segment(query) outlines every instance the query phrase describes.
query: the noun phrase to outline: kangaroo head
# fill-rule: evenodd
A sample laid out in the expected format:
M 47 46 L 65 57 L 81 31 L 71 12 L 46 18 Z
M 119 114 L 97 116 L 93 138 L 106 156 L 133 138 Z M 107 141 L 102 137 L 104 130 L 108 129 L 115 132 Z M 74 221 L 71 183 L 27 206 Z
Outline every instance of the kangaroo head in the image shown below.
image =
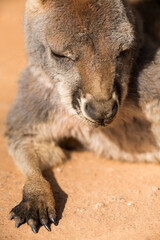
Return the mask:
M 25 28 L 26 32 L 28 57 L 30 63 L 38 66 L 46 73 L 57 89 L 64 105 L 70 110 L 78 115 L 89 124 L 95 126 L 105 126 L 113 121 L 127 94 L 129 78 L 137 46 L 134 18 L 130 9 L 124 4 L 122 0 L 28 0 L 27 3 L 25 18 Z

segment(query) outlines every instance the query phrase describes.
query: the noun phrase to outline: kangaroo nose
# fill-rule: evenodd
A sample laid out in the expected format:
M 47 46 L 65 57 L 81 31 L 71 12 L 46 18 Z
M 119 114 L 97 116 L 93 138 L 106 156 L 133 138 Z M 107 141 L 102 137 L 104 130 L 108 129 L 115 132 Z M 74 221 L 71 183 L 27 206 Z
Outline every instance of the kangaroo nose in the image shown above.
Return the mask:
M 118 103 L 116 101 L 110 102 L 104 102 L 100 101 L 98 102 L 87 102 L 85 106 L 85 111 L 88 117 L 93 120 L 104 126 L 112 122 L 118 111 Z

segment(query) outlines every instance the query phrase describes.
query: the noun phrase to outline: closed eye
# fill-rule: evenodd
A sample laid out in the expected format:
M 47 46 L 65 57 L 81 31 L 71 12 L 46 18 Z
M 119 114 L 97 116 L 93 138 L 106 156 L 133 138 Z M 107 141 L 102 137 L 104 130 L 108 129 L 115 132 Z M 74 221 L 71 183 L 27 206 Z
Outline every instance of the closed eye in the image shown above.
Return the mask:
M 131 50 L 128 49 L 121 51 L 117 57 L 118 58 L 123 58 L 128 56 L 130 51 Z
M 51 53 L 52 57 L 60 60 L 61 59 L 69 62 L 70 61 L 74 62 L 78 59 L 70 54 L 69 56 L 67 55 L 65 55 L 57 53 L 51 49 Z
M 51 49 L 51 53 L 53 57 L 55 57 L 63 59 L 68 58 L 69 59 L 69 57 L 67 57 L 67 56 L 56 53 L 52 50 Z

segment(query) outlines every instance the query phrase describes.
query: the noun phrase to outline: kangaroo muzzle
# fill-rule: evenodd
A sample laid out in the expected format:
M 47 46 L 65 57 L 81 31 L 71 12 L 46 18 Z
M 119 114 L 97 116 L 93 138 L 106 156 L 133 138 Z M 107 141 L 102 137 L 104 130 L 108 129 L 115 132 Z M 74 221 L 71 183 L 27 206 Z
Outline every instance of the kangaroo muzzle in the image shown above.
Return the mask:
M 118 103 L 114 101 L 109 102 L 100 100 L 100 101 L 95 102 L 97 101 L 87 102 L 85 105 L 85 109 L 84 107 L 86 118 L 89 120 L 97 122 L 100 125 L 105 126 L 111 123 L 116 115 L 118 111 Z
M 86 97 L 81 97 L 80 94 L 73 95 L 77 97 L 78 98 L 74 98 L 74 106 L 77 111 L 80 111 L 82 116 L 89 122 L 98 126 L 106 126 L 110 124 L 113 121 L 117 114 L 119 108 L 119 104 L 118 97 L 117 99 L 115 92 L 110 99 L 98 98 L 97 99 L 92 96 L 93 95 L 87 94 L 86 93 Z

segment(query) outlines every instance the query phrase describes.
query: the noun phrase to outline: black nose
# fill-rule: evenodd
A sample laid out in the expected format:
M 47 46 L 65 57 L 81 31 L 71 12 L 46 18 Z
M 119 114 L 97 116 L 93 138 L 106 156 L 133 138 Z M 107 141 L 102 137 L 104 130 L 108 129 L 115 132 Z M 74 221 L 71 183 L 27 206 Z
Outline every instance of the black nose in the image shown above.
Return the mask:
M 95 108 L 92 103 L 86 103 L 85 110 L 85 111 L 89 117 L 93 119 L 94 120 L 98 120 L 98 115 L 97 117 Z
M 112 121 L 116 115 L 118 110 L 118 106 L 117 102 L 108 103 L 106 102 L 97 102 L 99 103 L 88 102 L 85 107 L 85 111 L 88 117 L 102 125 L 106 125 L 112 122 Z

